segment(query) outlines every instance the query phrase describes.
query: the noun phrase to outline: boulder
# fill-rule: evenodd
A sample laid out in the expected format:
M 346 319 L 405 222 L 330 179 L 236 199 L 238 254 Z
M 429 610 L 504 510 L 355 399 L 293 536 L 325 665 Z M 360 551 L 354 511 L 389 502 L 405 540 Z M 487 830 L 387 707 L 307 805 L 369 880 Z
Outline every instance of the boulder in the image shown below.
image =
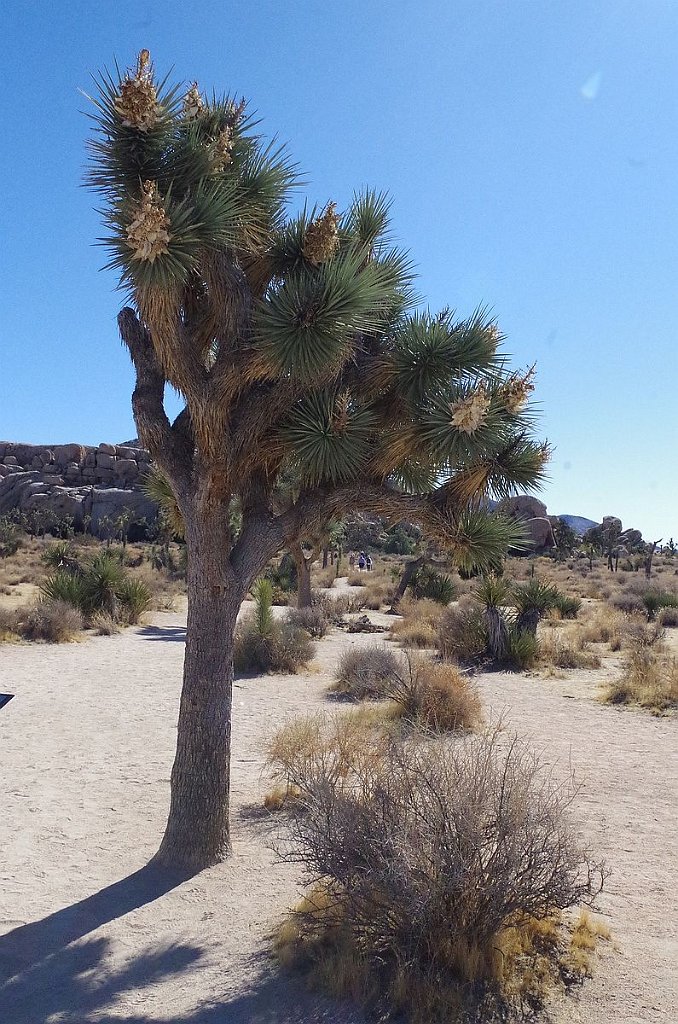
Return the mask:
M 120 476 L 135 477 L 138 475 L 139 470 L 137 462 L 132 459 L 124 459 L 118 458 L 115 463 L 115 473 Z
M 547 517 L 537 517 L 526 521 L 525 524 L 533 550 L 539 551 L 554 547 L 556 546 L 555 540 L 551 523 Z
M 96 465 L 98 469 L 108 469 L 113 470 L 116 463 L 115 455 L 99 451 L 98 450 L 96 457 Z
M 641 531 L 630 528 L 621 533 L 619 537 L 619 543 L 624 545 L 628 550 L 636 549 L 643 544 L 643 539 Z
M 134 459 L 136 462 L 137 454 L 137 449 L 125 446 L 119 446 L 115 445 L 115 455 L 120 459 Z
M 497 504 L 496 511 L 505 514 L 512 518 L 521 520 L 542 519 L 546 518 L 547 514 L 547 508 L 545 504 L 534 497 L 529 495 L 519 495 L 504 499 Z
M 54 460 L 58 465 L 64 466 L 71 462 L 81 463 L 84 459 L 86 454 L 86 450 L 84 446 L 76 444 L 67 444 L 63 445 L 53 446 Z
M 105 443 L 100 443 L 97 449 L 97 453 L 101 453 L 106 454 L 111 456 L 115 456 L 116 452 L 116 447 L 117 446 Z

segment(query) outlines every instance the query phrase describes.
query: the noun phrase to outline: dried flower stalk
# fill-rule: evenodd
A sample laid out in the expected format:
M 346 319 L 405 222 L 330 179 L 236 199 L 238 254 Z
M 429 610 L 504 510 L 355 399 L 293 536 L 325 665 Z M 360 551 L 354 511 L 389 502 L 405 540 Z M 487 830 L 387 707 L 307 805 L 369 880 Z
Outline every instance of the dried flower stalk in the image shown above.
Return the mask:
M 154 83 L 149 51 L 144 49 L 139 54 L 135 76 L 127 75 L 120 87 L 120 94 L 114 101 L 115 110 L 121 118 L 123 126 L 132 127 L 145 133 L 152 129 L 157 122 L 160 108 Z
M 136 210 L 135 215 L 127 230 L 127 243 L 133 250 L 133 258 L 147 261 L 151 263 L 159 256 L 168 252 L 168 244 L 171 237 L 169 232 L 170 220 L 158 196 L 157 183 L 152 181 L 145 181 L 142 188 L 142 198 Z
M 482 384 L 476 391 L 450 405 L 451 417 L 451 423 L 454 427 L 462 432 L 470 435 L 477 431 L 485 423 L 491 400 Z
M 333 257 L 339 247 L 338 219 L 336 212 L 336 203 L 330 202 L 322 215 L 310 223 L 306 230 L 302 249 L 304 257 L 311 263 L 317 266 Z

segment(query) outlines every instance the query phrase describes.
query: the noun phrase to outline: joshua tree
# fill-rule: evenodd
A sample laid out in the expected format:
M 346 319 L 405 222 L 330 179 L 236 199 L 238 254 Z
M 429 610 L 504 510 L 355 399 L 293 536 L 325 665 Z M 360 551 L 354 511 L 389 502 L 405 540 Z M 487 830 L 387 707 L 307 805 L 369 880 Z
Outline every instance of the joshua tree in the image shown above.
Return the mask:
M 496 561 L 516 536 L 514 526 L 478 507 L 483 496 L 502 497 L 539 482 L 548 450 L 534 439 L 527 406 L 531 376 L 508 370 L 496 325 L 482 311 L 465 320 L 412 312 L 410 259 L 388 242 L 388 200 L 372 191 L 358 196 L 342 216 L 333 203 L 289 217 L 285 210 L 296 174 L 285 153 L 261 142 L 244 103 L 157 81 L 147 51 L 142 51 L 134 71 L 97 77 L 89 183 L 102 197 L 111 269 L 117 271 L 129 299 L 117 322 L 137 373 L 132 403 L 139 436 L 170 483 L 182 516 L 188 555 L 188 621 L 183 684 L 169 818 L 156 862 L 199 870 L 224 858 L 229 850 L 228 808 L 233 637 L 240 602 L 271 556 L 355 509 L 419 523 L 459 561 L 484 566 Z M 280 510 L 273 497 L 278 477 L 293 468 L 303 482 L 293 500 Z M 182 395 L 185 407 L 171 423 L 162 404 L 167 383 Z M 236 538 L 232 530 L 230 507 L 237 497 L 243 519 Z

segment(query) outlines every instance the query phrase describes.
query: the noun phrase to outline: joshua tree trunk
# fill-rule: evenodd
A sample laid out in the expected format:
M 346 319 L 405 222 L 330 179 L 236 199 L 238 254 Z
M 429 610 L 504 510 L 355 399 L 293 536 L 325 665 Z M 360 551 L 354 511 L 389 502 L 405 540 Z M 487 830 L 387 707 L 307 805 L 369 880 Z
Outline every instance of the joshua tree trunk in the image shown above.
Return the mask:
M 171 780 L 171 805 L 164 838 L 155 859 L 159 863 L 198 871 L 223 860 L 229 851 L 229 806 L 231 719 L 234 633 L 237 616 L 247 585 L 239 580 L 228 562 L 230 535 L 224 512 L 217 508 L 209 515 L 204 507 L 199 516 L 196 509 L 187 521 L 188 571 L 188 612 L 183 684 L 178 723 L 177 747 Z
M 399 605 L 406 591 L 408 584 L 417 571 L 424 565 L 427 560 L 424 555 L 410 561 L 406 564 L 398 584 L 393 594 L 391 605 L 389 612 L 392 614 L 397 614 Z
M 315 549 L 312 551 L 310 557 L 306 555 L 300 543 L 296 543 L 290 546 L 290 552 L 294 558 L 297 571 L 297 608 L 306 608 L 311 606 L 311 566 L 317 554 Z
M 508 626 L 500 608 L 492 605 L 484 608 L 484 618 L 488 633 L 488 648 L 491 656 L 494 661 L 501 661 L 506 654 L 508 643 Z

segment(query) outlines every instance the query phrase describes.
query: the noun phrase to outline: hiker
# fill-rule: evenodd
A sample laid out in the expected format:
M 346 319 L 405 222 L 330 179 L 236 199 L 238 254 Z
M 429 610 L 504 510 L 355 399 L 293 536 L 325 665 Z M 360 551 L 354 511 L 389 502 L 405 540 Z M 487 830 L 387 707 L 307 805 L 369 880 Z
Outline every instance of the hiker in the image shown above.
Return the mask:
M 365 556 L 362 551 L 359 556 L 358 563 L 358 571 L 361 572 L 366 569 L 366 560 Z
M 372 569 L 372 560 L 370 555 L 368 554 L 366 558 L 366 568 L 368 572 L 373 570 Z
M 353 569 L 355 565 L 355 555 L 352 551 L 349 557 L 349 566 L 352 570 Z

